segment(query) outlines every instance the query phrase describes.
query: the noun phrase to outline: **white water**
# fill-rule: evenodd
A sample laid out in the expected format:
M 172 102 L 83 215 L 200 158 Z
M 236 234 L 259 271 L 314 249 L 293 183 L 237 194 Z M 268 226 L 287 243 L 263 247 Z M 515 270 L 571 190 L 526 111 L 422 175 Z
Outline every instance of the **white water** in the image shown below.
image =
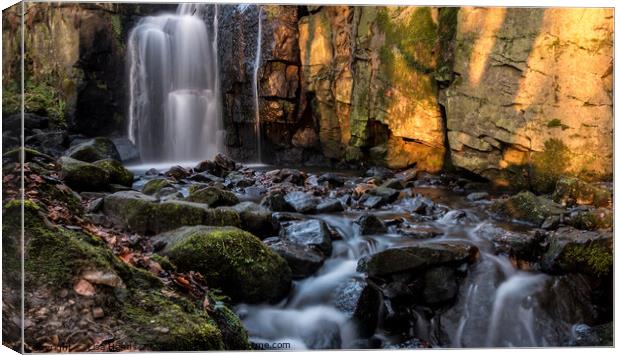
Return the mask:
M 262 6 L 257 5 L 259 10 L 258 13 L 258 27 L 255 58 L 253 70 L 253 80 L 254 98 L 255 120 L 255 129 L 257 148 L 257 161 L 262 163 L 262 138 L 260 118 L 259 91 L 258 75 L 260 66 L 262 47 Z
M 213 158 L 221 149 L 223 135 L 221 117 L 217 49 L 217 19 L 218 11 L 216 6 L 212 26 L 207 26 L 204 19 L 208 7 L 198 4 L 180 4 L 175 14 L 166 14 L 144 17 L 130 33 L 128 41 L 130 94 L 128 137 L 137 146 L 143 162 L 154 162 L 200 160 Z

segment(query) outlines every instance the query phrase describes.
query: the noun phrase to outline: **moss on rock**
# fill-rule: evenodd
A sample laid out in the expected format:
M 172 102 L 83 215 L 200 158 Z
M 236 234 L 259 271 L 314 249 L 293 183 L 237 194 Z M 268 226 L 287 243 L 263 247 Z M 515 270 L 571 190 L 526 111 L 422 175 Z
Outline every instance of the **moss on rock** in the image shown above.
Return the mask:
M 123 166 L 121 162 L 117 160 L 111 159 L 105 159 L 94 162 L 93 165 L 97 166 L 103 170 L 108 174 L 109 178 L 109 182 L 113 184 L 117 184 L 130 187 L 133 183 L 134 174 Z
M 527 190 L 526 192 L 521 192 L 507 199 L 497 201 L 491 206 L 491 210 L 503 218 L 519 220 L 530 223 L 536 226 L 540 226 L 548 216 L 558 215 L 564 211 L 560 207 L 546 198 L 537 196 Z
M 211 207 L 228 206 L 232 206 L 240 202 L 235 194 L 229 191 L 225 190 L 215 187 L 207 187 L 202 189 L 196 190 L 190 190 L 190 194 L 187 199 L 187 201 L 201 203 L 205 203 Z
M 558 180 L 553 193 L 552 197 L 554 201 L 563 205 L 593 205 L 599 207 L 605 207 L 610 205 L 611 201 L 611 193 L 607 190 L 595 186 L 579 179 L 572 177 L 563 177 Z
M 60 177 L 71 188 L 78 191 L 96 191 L 107 190 L 109 183 L 109 176 L 106 171 L 95 165 L 68 157 L 61 157 L 59 161 L 61 168 Z
M 109 138 L 101 137 L 97 137 L 71 147 L 66 153 L 66 155 L 74 159 L 92 163 L 99 160 L 109 159 L 122 160 L 114 144 Z
M 570 151 L 566 145 L 559 139 L 550 139 L 544 142 L 544 151 L 532 153 L 530 167 L 530 182 L 532 191 L 539 193 L 547 193 L 553 191 L 558 180 L 566 173 L 570 159 Z
M 164 178 L 156 178 L 158 179 L 153 179 L 148 181 L 143 187 L 142 192 L 145 194 L 149 195 L 153 195 L 160 191 L 162 189 L 168 187 L 172 187 L 172 183 L 173 182 L 168 179 Z
M 543 271 L 555 273 L 571 273 L 575 272 L 588 274 L 597 277 L 602 277 L 611 273 L 613 268 L 613 236 L 611 231 L 581 231 L 569 227 L 559 228 L 556 232 L 549 237 L 550 244 L 547 251 L 543 257 L 541 264 Z
M 182 270 L 195 270 L 202 273 L 211 287 L 219 288 L 235 302 L 246 302 L 250 303 L 273 302 L 280 300 L 288 293 L 291 285 L 291 271 L 284 259 L 270 250 L 255 236 L 238 228 L 217 228 L 201 226 L 186 227 L 161 235 L 157 239 L 168 243 L 162 254 L 167 256 Z

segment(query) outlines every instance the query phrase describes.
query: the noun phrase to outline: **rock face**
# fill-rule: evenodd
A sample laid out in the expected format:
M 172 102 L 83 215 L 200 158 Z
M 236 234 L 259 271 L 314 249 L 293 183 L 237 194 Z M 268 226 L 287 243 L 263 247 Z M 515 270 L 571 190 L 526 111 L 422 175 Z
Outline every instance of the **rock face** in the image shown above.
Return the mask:
M 567 172 L 598 176 L 611 174 L 612 136 L 612 113 L 613 17 L 611 9 L 546 9 L 460 8 L 455 42 L 454 69 L 457 78 L 445 92 L 444 103 L 446 109 L 448 136 L 452 162 L 455 166 L 489 178 L 501 185 L 521 185 L 544 183 L 546 178 L 557 179 L 558 174 Z M 523 171 L 528 173 L 524 180 Z

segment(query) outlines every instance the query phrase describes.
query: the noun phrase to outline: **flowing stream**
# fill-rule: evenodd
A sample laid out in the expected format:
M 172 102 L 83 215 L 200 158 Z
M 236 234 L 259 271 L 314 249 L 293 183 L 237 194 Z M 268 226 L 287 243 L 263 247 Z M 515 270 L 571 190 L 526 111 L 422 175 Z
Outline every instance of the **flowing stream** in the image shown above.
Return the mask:
M 491 238 L 494 233 L 507 231 L 490 220 L 474 203 L 470 203 L 459 196 L 447 196 L 448 205 L 442 205 L 447 212 L 438 219 L 421 222 L 407 211 L 406 202 L 386 210 L 374 211 L 375 215 L 385 220 L 401 217 L 411 221 L 410 223 L 438 228 L 442 232 L 440 236 L 426 240 L 413 239 L 396 233 L 391 229 L 386 234 L 372 235 L 361 235 L 354 221 L 362 212 L 346 212 L 313 216 L 339 231 L 344 239 L 333 241 L 333 253 L 313 276 L 296 281 L 288 298 L 276 305 L 240 305 L 236 309 L 248 331 L 253 342 L 263 344 L 288 344 L 292 349 L 391 347 L 411 339 L 422 339 L 434 347 L 505 347 L 510 346 L 527 347 L 567 345 L 571 340 L 573 325 L 565 311 L 573 307 L 559 295 L 570 298 L 561 287 L 561 278 L 538 273 L 519 270 L 506 256 L 494 255 L 491 250 Z M 392 334 L 385 330 L 380 319 L 371 341 L 360 339 L 348 315 L 338 308 L 338 295 L 344 285 L 363 279 L 363 275 L 356 271 L 357 262 L 361 257 L 389 248 L 425 243 L 463 240 L 476 245 L 481 252 L 477 262 L 470 266 L 460 285 L 456 300 L 448 309 L 424 316 L 424 310 L 414 311 L 409 334 Z M 550 296 L 554 302 L 542 302 Z M 385 301 L 381 312 L 386 312 Z
M 128 137 L 139 148 L 142 162 L 153 162 L 199 160 L 213 157 L 221 148 L 223 135 L 222 131 L 217 54 L 217 5 L 209 27 L 205 21 L 208 7 L 200 4 L 180 4 L 176 13 L 144 17 L 130 33 L 128 42 L 130 95 Z

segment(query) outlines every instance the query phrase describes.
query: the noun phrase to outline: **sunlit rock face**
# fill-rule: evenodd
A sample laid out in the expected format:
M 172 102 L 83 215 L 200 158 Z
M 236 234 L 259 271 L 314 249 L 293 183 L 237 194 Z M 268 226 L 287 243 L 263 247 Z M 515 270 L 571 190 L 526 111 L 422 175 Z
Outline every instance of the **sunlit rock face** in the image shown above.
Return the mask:
M 454 71 L 457 79 L 445 92 L 448 137 L 453 165 L 492 179 L 500 185 L 541 185 L 550 182 L 540 171 L 544 168 L 554 168 L 554 174 L 573 173 L 594 177 L 612 174 L 612 123 L 613 9 L 542 9 L 460 8 L 455 45 Z
M 439 10 L 424 7 L 322 7 L 299 21 L 299 42 L 302 66 L 302 86 L 318 124 L 322 151 L 327 158 L 348 160 L 354 162 L 369 158 L 373 163 L 399 168 L 415 164 L 424 170 L 437 171 L 443 167 L 444 147 L 443 123 L 437 97 L 437 89 L 433 76 L 438 68 L 438 56 L 440 45 Z

